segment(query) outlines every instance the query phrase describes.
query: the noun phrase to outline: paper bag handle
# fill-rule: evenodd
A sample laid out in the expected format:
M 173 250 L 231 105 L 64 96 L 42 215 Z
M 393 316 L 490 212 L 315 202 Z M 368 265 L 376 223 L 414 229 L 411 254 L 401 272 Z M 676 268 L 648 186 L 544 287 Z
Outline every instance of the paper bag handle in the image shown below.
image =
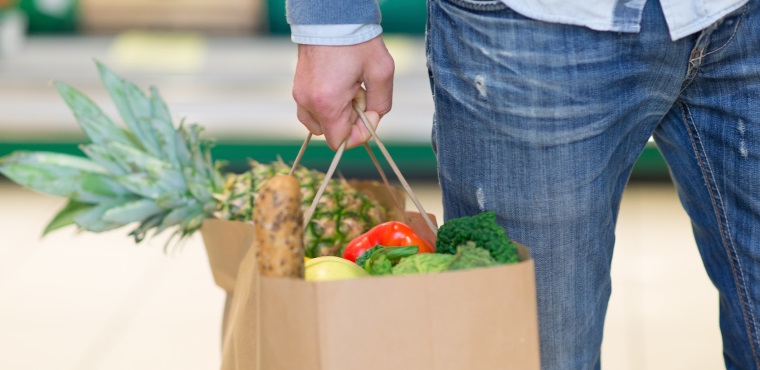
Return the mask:
M 437 228 L 430 218 L 411 188 L 380 139 L 364 113 L 359 107 L 357 102 L 353 102 L 353 107 L 376 143 L 399 180 L 407 194 L 413 202 L 434 235 L 437 235 Z M 317 192 L 313 201 L 308 211 L 304 216 L 304 229 L 308 226 L 318 203 L 335 171 L 347 144 L 348 138 L 338 148 L 321 185 Z M 290 173 L 292 175 L 299 163 L 313 134 L 309 133 L 301 147 L 292 167 Z M 368 144 L 365 143 L 365 147 L 370 155 L 382 178 L 385 184 L 390 188 L 384 172 L 377 161 Z M 391 192 L 393 199 L 396 204 L 400 209 L 400 203 L 396 200 L 395 195 Z

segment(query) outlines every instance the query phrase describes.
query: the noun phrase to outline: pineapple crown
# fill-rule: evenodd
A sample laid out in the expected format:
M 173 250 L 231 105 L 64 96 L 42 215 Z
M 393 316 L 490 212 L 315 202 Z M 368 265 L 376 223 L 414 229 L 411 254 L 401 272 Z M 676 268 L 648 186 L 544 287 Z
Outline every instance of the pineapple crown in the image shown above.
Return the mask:
M 100 76 L 126 126 L 118 126 L 90 99 L 81 92 L 62 82 L 54 82 L 55 86 L 72 112 L 90 142 L 80 146 L 87 158 L 55 153 L 18 151 L 0 159 L 0 173 L 19 184 L 36 191 L 66 198 L 68 202 L 46 227 L 43 235 L 60 228 L 75 224 L 80 230 L 101 232 L 118 228 L 134 223 L 140 223 L 130 234 L 139 243 L 152 229 L 156 235 L 167 229 L 176 227 L 170 241 L 176 236 L 182 239 L 199 229 L 204 219 L 213 214 L 216 202 L 213 194 L 222 190 L 223 182 L 219 169 L 212 161 L 210 151 L 213 142 L 199 138 L 203 128 L 196 124 L 181 124 L 175 128 L 168 108 L 155 87 L 150 87 L 149 96 L 133 83 L 119 77 L 103 64 L 96 61 Z

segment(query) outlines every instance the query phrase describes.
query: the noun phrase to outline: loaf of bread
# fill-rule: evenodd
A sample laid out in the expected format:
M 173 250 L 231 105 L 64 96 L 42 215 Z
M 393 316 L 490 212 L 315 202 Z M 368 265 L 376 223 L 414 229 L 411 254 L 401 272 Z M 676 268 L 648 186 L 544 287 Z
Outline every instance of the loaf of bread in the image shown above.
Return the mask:
M 265 276 L 304 278 L 303 213 L 301 203 L 300 185 L 295 177 L 286 175 L 276 175 L 264 184 L 254 202 L 253 221 L 255 230 L 254 237 L 254 244 L 260 275 Z

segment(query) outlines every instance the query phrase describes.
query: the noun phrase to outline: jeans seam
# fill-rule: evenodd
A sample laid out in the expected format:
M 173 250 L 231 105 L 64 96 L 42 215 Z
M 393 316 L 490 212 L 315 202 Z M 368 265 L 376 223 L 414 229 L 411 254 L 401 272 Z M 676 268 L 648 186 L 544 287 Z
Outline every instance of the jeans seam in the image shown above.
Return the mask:
M 426 23 L 425 44 L 426 62 L 426 66 L 428 70 L 428 75 L 431 87 L 431 95 L 435 101 L 435 86 L 433 78 L 434 71 L 433 54 L 432 46 L 434 41 L 433 38 L 433 28 L 434 24 L 431 18 L 433 15 L 434 10 L 433 7 L 433 0 L 427 0 L 427 18 Z
M 434 8 L 433 0 L 427 0 L 426 6 L 427 10 L 425 41 L 426 67 L 427 67 L 428 79 L 434 106 L 435 106 L 436 90 L 434 76 L 432 47 L 433 43 L 433 24 L 432 19 L 434 12 L 433 6 Z M 437 124 L 437 116 L 434 108 L 434 112 L 432 118 L 432 125 L 430 133 L 430 138 L 432 149 L 437 161 L 438 161 L 438 142 L 436 135 L 438 129 Z M 440 169 L 438 166 L 437 171 L 437 176 L 439 185 L 442 183 L 440 179 Z
M 746 294 L 746 303 L 745 300 L 746 282 L 740 262 L 738 258 L 734 258 L 736 251 L 730 233 L 725 233 L 729 226 L 722 200 L 719 193 L 710 164 L 706 159 L 702 160 L 703 147 L 701 152 L 697 144 L 702 142 L 697 128 L 690 110 L 685 102 L 679 100 L 678 103 L 682 113 L 685 127 L 687 131 L 707 188 L 714 209 L 723 246 L 728 256 L 737 290 L 744 319 L 750 342 L 750 346 L 756 366 L 760 369 L 760 358 L 758 357 L 756 335 L 757 331 L 757 325 L 752 307 L 749 303 L 750 299 L 749 293 Z M 712 184 L 716 184 L 714 192 Z M 695 133 L 697 137 L 695 140 Z
M 687 80 L 686 84 L 681 89 L 678 94 L 680 96 L 691 84 L 695 79 L 701 65 L 703 55 L 700 49 L 694 49 L 690 58 L 689 63 L 690 65 L 686 76 Z M 699 57 L 694 57 L 694 51 L 699 51 Z

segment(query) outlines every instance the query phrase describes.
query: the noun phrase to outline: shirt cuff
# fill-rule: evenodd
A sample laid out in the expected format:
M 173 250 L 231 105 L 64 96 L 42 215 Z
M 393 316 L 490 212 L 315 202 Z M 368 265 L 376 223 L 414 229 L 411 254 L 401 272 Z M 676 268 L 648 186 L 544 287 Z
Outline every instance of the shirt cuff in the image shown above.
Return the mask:
M 301 44 L 334 46 L 345 45 L 355 45 L 373 39 L 382 33 L 382 27 L 378 24 L 349 24 L 327 25 L 319 25 L 312 24 L 308 25 L 290 25 L 291 31 L 291 40 L 295 43 Z

